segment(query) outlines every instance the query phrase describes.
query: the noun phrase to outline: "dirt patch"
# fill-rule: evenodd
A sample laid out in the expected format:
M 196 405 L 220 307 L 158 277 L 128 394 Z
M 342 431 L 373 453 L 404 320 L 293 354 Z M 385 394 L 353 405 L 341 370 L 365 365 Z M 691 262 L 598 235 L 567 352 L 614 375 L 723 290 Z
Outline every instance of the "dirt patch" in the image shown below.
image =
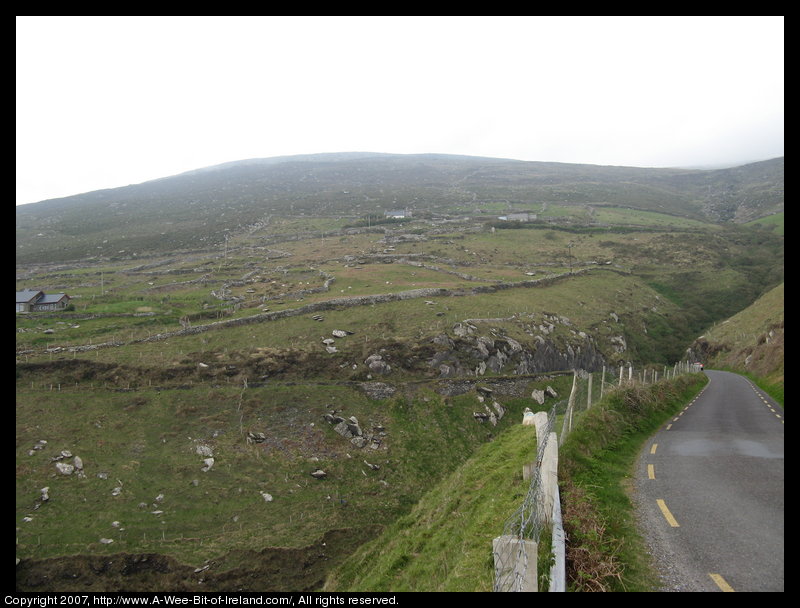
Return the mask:
M 199 567 L 180 563 L 168 555 L 149 553 L 138 554 L 78 555 L 38 560 L 22 560 L 16 567 L 16 590 L 28 592 L 132 592 L 155 591 L 182 592 L 230 592 L 234 591 L 265 592 L 313 591 L 320 590 L 330 569 L 354 552 L 361 544 L 377 536 L 382 530 L 382 525 L 330 531 L 317 541 L 305 547 L 293 548 L 270 547 L 259 551 L 234 551 L 220 558 L 211 560 Z

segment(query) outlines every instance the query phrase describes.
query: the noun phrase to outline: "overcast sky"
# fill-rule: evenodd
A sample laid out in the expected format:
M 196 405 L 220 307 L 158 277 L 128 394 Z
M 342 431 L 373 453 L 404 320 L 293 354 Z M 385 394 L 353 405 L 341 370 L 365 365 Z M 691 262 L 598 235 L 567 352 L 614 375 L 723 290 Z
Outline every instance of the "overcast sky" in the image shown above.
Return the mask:
M 449 153 L 540 161 L 657 167 L 732 165 L 784 155 L 784 17 L 17 17 L 16 48 L 17 204 L 131 184 L 233 160 L 324 152 Z

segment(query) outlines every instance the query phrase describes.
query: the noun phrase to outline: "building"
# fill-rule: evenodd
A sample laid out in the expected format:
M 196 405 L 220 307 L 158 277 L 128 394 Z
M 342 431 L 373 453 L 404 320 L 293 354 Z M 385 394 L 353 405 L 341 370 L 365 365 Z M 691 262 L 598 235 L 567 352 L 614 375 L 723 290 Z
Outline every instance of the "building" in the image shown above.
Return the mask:
M 16 312 L 31 312 L 58 311 L 66 309 L 70 303 L 70 298 L 66 293 L 46 294 L 42 291 L 26 289 L 21 291 L 16 291 Z
M 16 312 L 31 312 L 34 304 L 42 297 L 44 296 L 44 293 L 40 291 L 25 289 L 25 290 L 16 292 Z
M 401 210 L 393 210 L 384 212 L 386 218 L 398 219 L 411 218 L 413 212 L 407 209 Z
M 535 221 L 537 218 L 537 214 L 529 212 L 515 212 L 502 216 L 497 217 L 499 220 L 508 221 L 515 221 L 526 222 Z

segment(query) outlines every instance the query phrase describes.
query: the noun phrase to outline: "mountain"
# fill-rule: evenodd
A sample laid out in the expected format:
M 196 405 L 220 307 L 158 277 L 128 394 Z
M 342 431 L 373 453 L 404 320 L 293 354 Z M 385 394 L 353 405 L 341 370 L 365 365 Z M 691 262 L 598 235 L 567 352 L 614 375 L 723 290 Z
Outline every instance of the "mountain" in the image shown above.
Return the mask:
M 252 159 L 222 164 L 134 185 L 92 192 L 16 207 L 17 261 L 23 263 L 141 254 L 145 252 L 219 247 L 227 236 L 278 216 L 348 217 L 355 220 L 392 209 L 407 208 L 418 214 L 439 214 L 493 218 L 497 209 L 536 211 L 551 205 L 592 208 L 619 206 L 716 223 L 743 223 L 783 211 L 784 158 L 717 170 L 656 169 L 553 163 L 436 154 L 404 155 L 353 152 Z

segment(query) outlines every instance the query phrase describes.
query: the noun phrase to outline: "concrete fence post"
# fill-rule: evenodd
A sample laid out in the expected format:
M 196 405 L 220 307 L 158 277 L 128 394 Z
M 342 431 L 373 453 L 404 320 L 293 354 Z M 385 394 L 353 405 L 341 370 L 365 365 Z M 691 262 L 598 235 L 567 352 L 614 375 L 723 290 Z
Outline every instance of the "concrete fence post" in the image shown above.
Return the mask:
M 601 376 L 600 395 L 600 399 L 601 401 L 604 395 L 605 385 L 605 373 L 606 369 L 605 364 L 602 369 Z
M 521 539 L 510 535 L 503 535 L 493 539 L 493 553 L 495 569 L 495 591 L 506 592 L 516 591 L 531 592 L 538 592 L 537 571 L 538 543 L 534 541 Z
M 539 507 L 539 512 L 541 515 L 540 523 L 550 525 L 553 521 L 553 511 L 558 489 L 558 438 L 556 432 L 550 432 L 545 448 L 540 471 L 541 495 L 541 501 Z
M 590 373 L 588 378 L 587 399 L 587 410 L 591 408 L 592 402 L 592 390 L 593 378 L 593 374 Z

